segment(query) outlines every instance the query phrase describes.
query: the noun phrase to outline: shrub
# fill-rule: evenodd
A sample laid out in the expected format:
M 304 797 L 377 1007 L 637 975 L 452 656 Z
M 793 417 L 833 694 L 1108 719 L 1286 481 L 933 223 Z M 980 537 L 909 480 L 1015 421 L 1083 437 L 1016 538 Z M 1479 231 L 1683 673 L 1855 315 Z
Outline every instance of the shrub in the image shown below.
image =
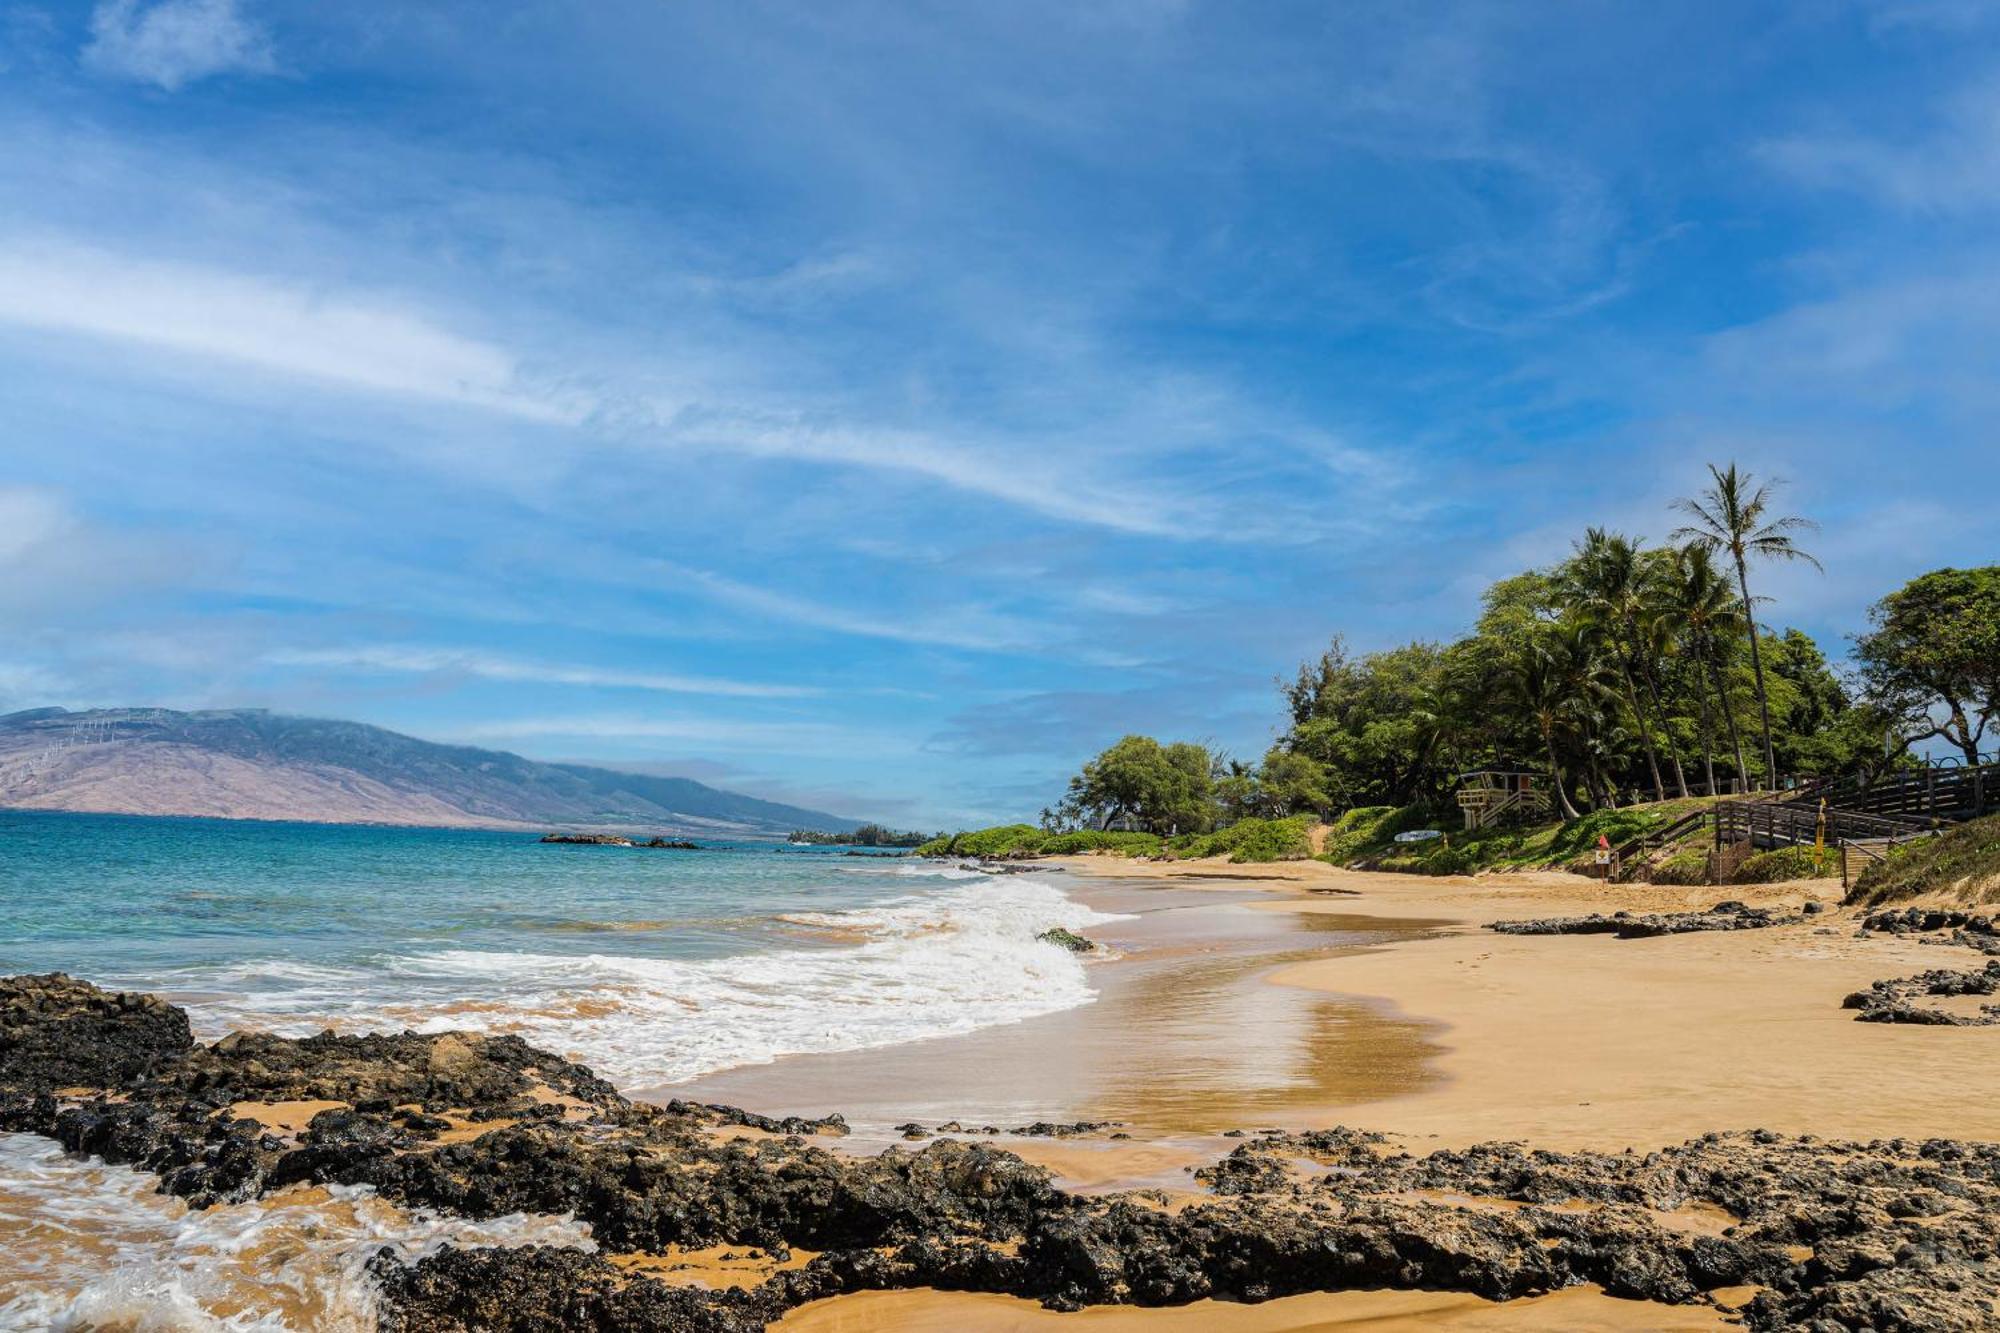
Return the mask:
M 954 834 L 947 838 L 932 839 L 915 849 L 919 856 L 963 856 L 981 858 L 1038 855 L 1050 835 L 1040 828 L 1025 824 L 1014 824 Z
M 1627 808 L 1595 811 L 1564 823 L 1548 844 L 1549 860 L 1565 860 L 1596 848 L 1600 835 L 1615 847 L 1666 822 L 1667 817 L 1649 810 Z
M 1321 858 L 1335 864 L 1346 864 L 1373 850 L 1389 844 L 1397 833 L 1423 826 L 1428 821 L 1428 811 L 1413 805 L 1404 807 L 1382 806 L 1358 807 L 1345 812 L 1334 822 L 1322 847 Z
M 1649 874 L 1650 882 L 1663 885 L 1695 885 L 1708 883 L 1709 857 L 1706 851 L 1699 849 L 1686 849 L 1651 867 Z
M 1156 834 L 1141 832 L 1085 830 L 1046 837 L 1041 848 L 1042 854 L 1064 855 L 1094 852 L 1104 852 L 1126 856 L 1141 856 L 1157 854 L 1163 848 L 1163 840 Z
M 1228 855 L 1233 863 L 1251 863 L 1303 859 L 1311 856 L 1310 831 L 1315 819 L 1308 814 L 1279 820 L 1245 819 L 1210 834 L 1188 835 L 1170 840 L 1169 847 L 1177 857 L 1194 858 Z
M 1795 846 L 1780 848 L 1752 855 L 1743 861 L 1731 878 L 1732 883 L 1755 884 L 1831 876 L 1838 872 L 1839 856 L 1837 850 L 1829 848 L 1818 852 L 1812 847 Z

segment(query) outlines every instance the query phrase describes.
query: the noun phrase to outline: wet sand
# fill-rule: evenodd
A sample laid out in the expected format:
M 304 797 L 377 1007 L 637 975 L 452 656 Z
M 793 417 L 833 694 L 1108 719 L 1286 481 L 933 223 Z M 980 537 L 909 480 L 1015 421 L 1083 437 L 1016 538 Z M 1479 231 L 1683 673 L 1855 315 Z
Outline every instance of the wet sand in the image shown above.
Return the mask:
M 1026 1301 L 1006 1297 L 924 1291 L 876 1293 L 835 1298 L 803 1306 L 772 1327 L 790 1333 L 1064 1333 L 1304 1333 L 1308 1330 L 1352 1330 L 1356 1333 L 1394 1333 L 1437 1329 L 1541 1333 L 1546 1330 L 1676 1333 L 1733 1328 L 1720 1311 L 1703 1307 L 1675 1307 L 1611 1298 L 1594 1288 L 1580 1287 L 1505 1303 L 1454 1293 L 1370 1291 L 1301 1295 L 1253 1305 L 1205 1301 L 1168 1309 L 1096 1307 L 1073 1313 L 1055 1313 Z
M 1245 1126 L 1304 1126 L 1321 1122 L 1327 1109 L 1404 1096 L 1438 1079 L 1437 1025 L 1365 998 L 1268 984 L 1274 973 L 1289 965 L 1354 956 L 1430 933 L 1450 923 L 1407 917 L 1380 919 L 1346 913 L 1283 914 L 1245 911 L 1246 903 L 1279 898 L 1267 888 L 1221 895 L 1157 880 L 1113 883 L 1077 876 L 1066 888 L 1094 908 L 1127 917 L 1091 931 L 1107 955 L 1089 965 L 1099 1000 L 1087 1006 L 974 1033 L 867 1051 L 793 1057 L 636 1094 L 750 1106 L 765 1114 L 814 1116 L 838 1109 L 858 1131 L 850 1146 L 878 1147 L 896 1138 L 890 1127 L 909 1121 L 1007 1127 L 1038 1121 L 1116 1121 L 1136 1137 L 1189 1139 Z
M 1101 930 L 1127 956 L 1101 966 L 1099 1003 L 1028 1024 L 888 1051 L 779 1064 L 708 1081 L 720 1098 L 789 1108 L 799 1099 L 918 1121 L 1128 1120 L 1133 1138 L 1003 1139 L 1076 1190 L 1166 1186 L 1185 1203 L 1190 1169 L 1232 1146 L 1216 1129 L 1348 1125 L 1387 1132 L 1415 1151 L 1511 1138 L 1555 1149 L 1646 1149 L 1720 1130 L 1758 1128 L 1861 1140 L 1895 1136 L 2000 1139 L 2000 1105 L 1989 1096 L 2000 1029 L 1859 1024 L 1841 997 L 1880 978 L 1975 962 L 1970 953 L 1879 937 L 1856 938 L 1857 914 L 1836 908 L 1784 928 L 1649 938 L 1499 936 L 1480 928 L 1490 920 L 1617 911 L 1684 911 L 1728 898 L 1792 906 L 1838 899 L 1837 883 L 1681 888 L 1611 885 L 1548 872 L 1448 880 L 1342 871 L 1319 863 L 1260 866 L 1146 863 L 1070 857 L 1071 892 L 1103 910 L 1138 912 L 1138 920 Z M 1062 1316 L 1004 1298 L 918 1291 L 839 1298 L 797 1310 L 781 1327 L 827 1333 L 961 1329 L 1217 1329 L 1227 1333 L 1314 1328 L 1685 1329 L 1725 1327 L 1720 1310 L 1617 1301 L 1585 1288 L 1507 1304 L 1431 1293 L 1334 1293 L 1247 1306 L 1204 1304 L 1177 1310 L 1096 1309 Z M 1287 923 L 1270 931 L 1244 923 L 1257 917 Z

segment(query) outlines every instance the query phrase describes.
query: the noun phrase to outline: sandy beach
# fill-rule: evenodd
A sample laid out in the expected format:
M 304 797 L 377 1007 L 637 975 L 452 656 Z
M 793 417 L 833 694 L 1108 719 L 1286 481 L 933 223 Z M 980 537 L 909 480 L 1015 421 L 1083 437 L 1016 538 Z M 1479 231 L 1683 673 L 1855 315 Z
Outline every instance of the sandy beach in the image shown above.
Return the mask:
M 1441 879 L 1344 871 L 1314 861 L 1261 866 L 1074 857 L 1059 862 L 1073 895 L 1127 918 L 1101 932 L 1121 956 L 1098 965 L 1099 1003 L 1003 1029 L 878 1052 L 789 1061 L 707 1080 L 694 1091 L 778 1112 L 844 1106 L 863 1128 L 853 1147 L 880 1151 L 880 1118 L 1118 1120 L 1122 1128 L 1069 1138 L 1001 1138 L 1002 1145 L 1050 1168 L 1065 1187 L 1092 1192 L 1139 1187 L 1196 1192 L 1190 1173 L 1233 1146 L 1218 1130 L 1349 1126 L 1382 1132 L 1414 1152 L 1505 1139 L 1556 1150 L 1647 1150 L 1717 1131 L 1761 1129 L 1834 1138 L 2000 1138 L 2000 1109 L 1986 1093 L 1999 1034 L 1990 1029 L 1859 1024 L 1840 1000 L 1871 981 L 1963 961 L 1917 943 L 1857 934 L 1856 914 L 1837 907 L 1838 883 L 1819 881 L 1724 889 L 1610 885 L 1556 872 Z M 1320 1328 L 1701 1328 L 1721 1326 L 1722 1311 L 1641 1305 L 1578 1290 L 1498 1305 L 1471 1297 L 1354 1292 L 1197 1310 L 1102 1309 L 1062 1316 L 1002 1298 L 919 1292 L 836 1298 L 797 1310 L 783 1325 L 808 1330 L 1119 1328 L 1265 1330 Z M 1490 921 L 1599 912 L 1692 910 L 1732 897 L 1760 905 L 1827 905 L 1795 926 L 1626 940 L 1605 936 L 1506 936 L 1482 929 Z

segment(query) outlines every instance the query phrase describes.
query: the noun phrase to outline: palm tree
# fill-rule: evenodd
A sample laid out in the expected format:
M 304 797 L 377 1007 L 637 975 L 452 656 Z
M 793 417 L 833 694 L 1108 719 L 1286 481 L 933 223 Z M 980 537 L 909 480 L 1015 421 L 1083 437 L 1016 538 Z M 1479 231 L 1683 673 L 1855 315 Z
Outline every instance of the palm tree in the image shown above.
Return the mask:
M 1639 628 L 1641 618 L 1650 612 L 1638 547 L 1627 538 L 1590 527 L 1563 573 L 1564 591 L 1569 607 L 1580 623 L 1603 635 L 1612 647 L 1622 673 L 1626 701 L 1637 724 L 1657 801 L 1667 799 L 1650 718 L 1639 698 L 1634 668 L 1647 648 Z
M 1732 637 L 1742 622 L 1736 595 L 1707 547 L 1691 544 L 1676 549 L 1668 594 L 1667 613 L 1674 629 L 1685 636 L 1688 654 L 1693 663 L 1694 687 L 1699 700 L 1704 767 L 1710 796 L 1718 792 L 1712 756 L 1713 717 L 1711 691 L 1727 723 L 1739 778 L 1746 774 L 1740 736 L 1722 680 L 1717 652 L 1719 638 Z
M 1598 703 L 1609 692 L 1604 681 L 1604 663 L 1593 651 L 1587 635 L 1578 628 L 1557 625 L 1541 628 L 1515 642 L 1500 668 L 1500 687 L 1532 720 L 1542 744 L 1561 812 L 1567 821 L 1580 817 L 1571 799 L 1557 744 L 1557 737 L 1589 732 Z
M 1713 483 L 1698 496 L 1677 499 L 1672 507 L 1694 520 L 1671 534 L 1674 541 L 1692 543 L 1713 551 L 1727 551 L 1733 561 L 1748 628 L 1762 734 L 1766 782 L 1776 783 L 1776 768 L 1766 689 L 1752 599 L 1747 582 L 1747 565 L 1752 558 L 1807 562 L 1823 572 L 1819 561 L 1794 543 L 1793 532 L 1817 530 L 1817 524 L 1800 516 L 1766 517 L 1778 479 L 1761 483 L 1732 463 L 1725 469 L 1708 464 Z

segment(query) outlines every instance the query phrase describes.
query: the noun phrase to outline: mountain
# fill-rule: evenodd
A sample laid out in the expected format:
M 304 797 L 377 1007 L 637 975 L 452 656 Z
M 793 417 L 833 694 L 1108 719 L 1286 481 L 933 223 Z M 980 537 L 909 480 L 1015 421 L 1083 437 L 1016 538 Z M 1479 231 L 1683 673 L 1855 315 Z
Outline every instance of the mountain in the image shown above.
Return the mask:
M 0 807 L 76 811 L 443 826 L 606 826 L 722 836 L 780 834 L 796 829 L 845 831 L 857 821 L 725 791 L 689 779 L 654 777 L 574 764 L 542 763 L 504 752 L 432 743 L 361 723 L 291 717 L 256 709 L 181 712 L 163 709 L 107 709 L 76 712 L 54 708 L 0 715 Z

